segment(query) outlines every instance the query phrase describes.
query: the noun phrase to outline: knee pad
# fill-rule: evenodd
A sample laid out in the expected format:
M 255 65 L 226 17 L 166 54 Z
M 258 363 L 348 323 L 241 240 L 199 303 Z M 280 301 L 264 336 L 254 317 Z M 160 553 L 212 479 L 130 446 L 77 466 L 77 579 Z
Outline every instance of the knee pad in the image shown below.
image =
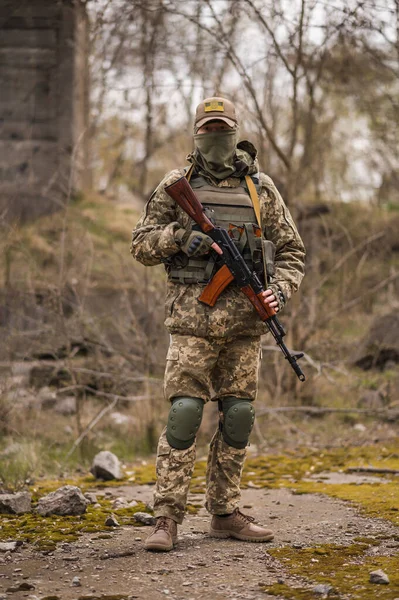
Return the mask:
M 227 444 L 238 449 L 242 449 L 246 447 L 248 443 L 250 434 L 252 430 L 255 418 L 255 412 L 251 400 L 232 397 L 227 397 L 222 399 L 223 425 L 222 429 L 223 437 Z
M 167 441 L 173 448 L 180 449 L 187 449 L 193 444 L 202 420 L 204 402 L 201 398 L 177 397 L 172 400 L 172 405 L 169 413 L 166 434 Z

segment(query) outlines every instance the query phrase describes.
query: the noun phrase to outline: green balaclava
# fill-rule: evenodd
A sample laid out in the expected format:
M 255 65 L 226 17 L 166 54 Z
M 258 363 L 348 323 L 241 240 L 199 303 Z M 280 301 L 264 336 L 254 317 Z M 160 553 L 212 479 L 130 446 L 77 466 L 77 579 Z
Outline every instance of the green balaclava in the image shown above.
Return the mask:
M 234 174 L 236 170 L 235 162 L 236 158 L 235 152 L 238 139 L 238 129 L 224 130 L 200 134 L 194 134 L 194 142 L 196 150 L 196 158 L 204 170 L 206 171 L 216 179 L 222 180 Z

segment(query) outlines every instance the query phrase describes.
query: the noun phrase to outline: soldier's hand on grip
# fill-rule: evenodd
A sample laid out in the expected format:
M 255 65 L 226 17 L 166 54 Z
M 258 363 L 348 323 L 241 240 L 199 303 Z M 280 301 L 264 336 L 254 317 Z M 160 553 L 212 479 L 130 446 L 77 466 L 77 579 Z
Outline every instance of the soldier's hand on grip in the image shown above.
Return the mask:
M 192 232 L 183 237 L 181 242 L 180 247 L 183 252 L 189 256 L 199 256 L 208 253 L 211 248 L 213 241 L 209 236 L 201 232 L 197 231 L 192 231 Z

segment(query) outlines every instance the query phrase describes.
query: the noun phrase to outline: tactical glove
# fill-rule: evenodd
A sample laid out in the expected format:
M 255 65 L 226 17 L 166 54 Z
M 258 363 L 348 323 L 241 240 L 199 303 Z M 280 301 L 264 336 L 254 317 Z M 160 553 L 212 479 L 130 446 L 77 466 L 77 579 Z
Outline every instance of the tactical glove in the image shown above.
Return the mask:
M 205 234 L 199 231 L 190 231 L 178 230 L 175 235 L 176 241 L 182 251 L 190 257 L 195 256 L 199 256 L 208 253 L 213 242 L 211 238 Z
M 278 303 L 278 311 L 280 312 L 283 308 L 286 303 L 286 300 L 284 295 L 280 288 L 277 284 L 268 284 L 266 289 L 271 289 Z

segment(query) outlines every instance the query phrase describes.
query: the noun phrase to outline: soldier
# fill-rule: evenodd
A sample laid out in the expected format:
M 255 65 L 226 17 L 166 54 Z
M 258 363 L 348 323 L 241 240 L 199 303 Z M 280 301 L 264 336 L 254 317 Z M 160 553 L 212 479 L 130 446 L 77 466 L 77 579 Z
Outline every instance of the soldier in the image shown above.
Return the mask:
M 207 235 L 197 230 L 193 221 L 167 194 L 164 188 L 185 174 L 208 214 L 216 224 L 228 230 L 247 263 L 262 277 L 267 286 L 263 299 L 279 312 L 298 288 L 304 273 L 304 247 L 291 216 L 272 180 L 258 169 L 257 151 L 249 141 L 238 142 L 238 122 L 234 105 L 227 99 L 216 97 L 202 101 L 196 109 L 194 132 L 194 152 L 187 157 L 191 167 L 168 173 L 151 196 L 133 233 L 131 249 L 132 256 L 146 266 L 164 263 L 168 275 L 165 325 L 172 337 L 166 360 L 164 393 L 171 406 L 167 424 L 159 440 L 156 465 L 157 479 L 154 496 L 155 528 L 144 544 L 147 550 L 170 551 L 177 540 L 177 525 L 182 523 L 196 455 L 196 435 L 200 426 L 205 402 L 218 400 L 220 423 L 210 445 L 206 477 L 206 507 L 212 516 L 209 535 L 220 538 L 230 537 L 251 542 L 266 542 L 273 539 L 273 533 L 239 510 L 241 477 L 246 451 L 255 416 L 253 405 L 256 396 L 261 350 L 261 335 L 268 331 L 247 297 L 232 283 L 224 290 L 213 309 L 197 300 L 218 267 L 217 257 L 222 251 Z M 256 217 L 256 202 L 260 208 Z

